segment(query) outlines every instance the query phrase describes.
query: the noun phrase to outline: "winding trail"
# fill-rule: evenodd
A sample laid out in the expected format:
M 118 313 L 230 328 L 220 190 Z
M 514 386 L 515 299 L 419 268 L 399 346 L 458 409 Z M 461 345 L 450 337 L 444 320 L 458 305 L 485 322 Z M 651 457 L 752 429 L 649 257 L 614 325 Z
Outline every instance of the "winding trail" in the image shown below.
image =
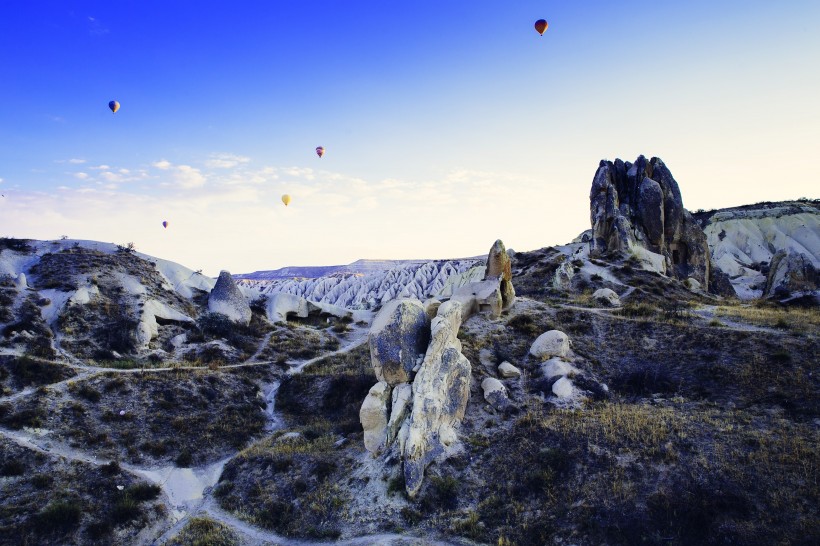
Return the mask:
M 473 544 L 469 541 L 445 542 L 417 536 L 394 534 L 376 534 L 335 541 L 304 540 L 285 537 L 255 526 L 221 509 L 211 495 L 213 488 L 218 481 L 224 467 L 235 455 L 195 468 L 178 468 L 171 465 L 165 466 L 143 467 L 120 462 L 122 470 L 162 487 L 161 501 L 165 506 L 169 516 L 140 531 L 134 543 L 142 546 L 161 546 L 177 535 L 193 516 L 206 516 L 227 526 L 239 535 L 242 545 L 343 546 L 408 546 L 422 544 L 432 546 L 451 546 Z M 17 431 L 0 427 L 0 435 L 23 447 L 49 456 L 101 466 L 110 463 L 110 459 L 97 456 L 27 430 Z M 45 386 L 49 391 L 64 392 L 70 382 L 81 381 L 103 373 L 127 374 L 201 370 L 209 368 L 198 366 L 169 366 L 153 368 L 134 368 L 126 369 L 84 365 L 73 359 L 63 363 L 79 373 L 62 381 Z M 286 373 L 292 375 L 301 373 L 306 366 L 332 356 L 348 353 L 366 343 L 368 328 L 356 325 L 348 331 L 346 344 L 338 349 L 304 361 L 293 363 Z M 275 411 L 275 398 L 281 381 L 277 380 L 261 386 L 266 401 L 267 435 L 285 425 Z M 265 336 L 256 352 L 244 362 L 221 366 L 218 370 L 271 365 L 274 361 L 260 361 L 256 360 L 270 341 L 273 331 Z M 0 402 L 13 402 L 33 394 L 38 389 L 28 386 L 17 393 L 0 398 Z

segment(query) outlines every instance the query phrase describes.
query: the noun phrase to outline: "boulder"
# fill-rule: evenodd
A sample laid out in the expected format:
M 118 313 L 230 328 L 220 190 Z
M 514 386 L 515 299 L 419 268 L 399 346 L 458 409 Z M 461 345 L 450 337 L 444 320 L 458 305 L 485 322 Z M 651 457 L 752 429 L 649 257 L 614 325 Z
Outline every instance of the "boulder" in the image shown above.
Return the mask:
M 385 445 L 387 435 L 388 413 L 388 403 L 391 398 L 391 387 L 385 381 L 380 381 L 371 388 L 360 409 L 360 419 L 364 432 L 364 439 L 365 449 L 376 455 Z
M 568 353 L 570 346 L 570 340 L 566 334 L 557 330 L 551 330 L 539 336 L 530 348 L 530 354 L 538 358 L 546 359 L 554 356 L 565 357 Z
M 497 378 L 485 378 L 481 385 L 484 397 L 488 404 L 489 404 L 498 411 L 504 411 L 508 408 L 510 404 L 506 388 Z
M 249 325 L 252 314 L 248 301 L 240 291 L 228 270 L 221 271 L 216 283 L 210 293 L 208 301 L 208 308 L 210 312 L 220 314 L 225 316 L 234 322 Z
M 424 306 L 419 300 L 410 299 L 388 301 L 373 320 L 368 337 L 372 364 L 378 381 L 384 381 L 391 385 L 410 382 L 413 369 L 420 354 L 424 354 L 430 339 L 430 320 Z
M 686 288 L 692 291 L 697 291 L 701 290 L 701 283 L 696 279 L 692 277 L 688 277 L 690 278 L 685 279 L 683 283 Z
M 561 399 L 569 399 L 574 397 L 576 390 L 572 382 L 568 377 L 564 376 L 554 383 L 552 387 L 552 391 L 555 396 Z
M 619 307 L 621 304 L 618 294 L 609 288 L 602 288 L 594 291 L 592 298 L 598 304 L 610 307 Z
M 661 159 L 655 157 L 648 161 L 640 155 L 633 164 L 618 159 L 614 162 L 601 161 L 594 177 L 590 194 L 590 207 L 592 230 L 590 249 L 592 257 L 611 252 L 636 256 L 652 269 L 679 279 L 694 278 L 705 286 L 709 286 L 710 274 L 710 253 L 704 232 L 689 212 L 684 209 L 678 185 Z M 654 255 L 663 257 L 659 262 Z
M 506 379 L 511 378 L 517 378 L 521 376 L 520 370 L 509 362 L 506 361 L 501 363 L 498 367 L 498 372 L 499 376 Z
M 307 318 L 309 315 L 308 303 L 306 299 L 290 293 L 281 292 L 272 294 L 268 297 L 266 308 L 266 314 L 269 321 L 273 323 L 277 323 L 286 322 L 289 315 L 294 315 L 300 318 Z
M 819 289 L 820 276 L 810 257 L 802 253 L 784 250 L 780 250 L 772 257 L 762 297 L 787 297 L 796 292 L 812 292 Z
M 557 376 L 566 376 L 572 374 L 578 374 L 581 372 L 571 364 L 558 357 L 554 357 L 541 364 L 541 368 L 542 374 L 547 380 Z

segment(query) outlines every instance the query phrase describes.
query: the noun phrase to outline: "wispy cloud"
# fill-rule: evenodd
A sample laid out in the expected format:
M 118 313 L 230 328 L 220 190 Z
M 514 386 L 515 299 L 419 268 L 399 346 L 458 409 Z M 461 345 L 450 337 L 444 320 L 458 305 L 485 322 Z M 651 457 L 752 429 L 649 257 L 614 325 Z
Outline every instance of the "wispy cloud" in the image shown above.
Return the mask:
M 171 168 L 172 164 L 168 161 L 163 159 L 152 163 L 152 166 L 159 169 L 166 170 Z
M 211 158 L 205 162 L 205 166 L 209 168 L 222 169 L 227 169 L 235 167 L 241 164 L 249 163 L 250 159 L 249 157 L 223 153 L 224 154 L 213 154 Z
M 82 172 L 77 172 L 72 174 L 74 177 L 80 180 L 87 180 L 89 177 L 88 173 Z
M 193 167 L 188 165 L 178 165 L 174 174 L 174 178 L 180 187 L 189 189 L 201 187 L 205 184 L 206 179 L 199 169 Z
M 96 17 L 88 16 L 87 19 L 89 31 L 90 34 L 96 36 L 104 35 L 109 33 L 109 29 L 99 20 Z

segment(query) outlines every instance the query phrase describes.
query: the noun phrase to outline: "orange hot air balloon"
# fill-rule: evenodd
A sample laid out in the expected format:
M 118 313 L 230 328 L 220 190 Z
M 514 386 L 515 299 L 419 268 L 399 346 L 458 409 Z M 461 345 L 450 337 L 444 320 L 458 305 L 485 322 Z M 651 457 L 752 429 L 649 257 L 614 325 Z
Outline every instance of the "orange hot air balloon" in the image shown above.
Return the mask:
M 287 194 L 284 194 L 281 199 L 285 206 L 288 206 L 291 201 L 291 196 Z
M 119 102 L 115 100 L 111 100 L 108 105 L 109 107 L 112 111 L 112 113 L 116 113 L 119 110 L 120 106 Z
M 547 21 L 543 19 L 539 19 L 535 24 L 535 28 L 537 32 L 541 35 L 545 34 L 544 33 L 548 28 L 548 23 Z
M 325 150 L 325 149 L 323 146 L 320 146 L 316 148 L 316 152 L 320 159 L 324 154 Z

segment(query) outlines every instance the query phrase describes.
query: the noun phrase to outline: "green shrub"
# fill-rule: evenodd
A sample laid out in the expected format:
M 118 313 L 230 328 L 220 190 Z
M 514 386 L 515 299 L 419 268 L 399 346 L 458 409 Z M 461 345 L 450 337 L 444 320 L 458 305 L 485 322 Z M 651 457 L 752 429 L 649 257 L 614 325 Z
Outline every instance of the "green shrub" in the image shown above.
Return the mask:
M 36 516 L 36 520 L 39 530 L 49 533 L 66 531 L 74 527 L 79 523 L 82 513 L 82 508 L 78 501 L 68 500 L 61 500 L 53 502 L 47 506 Z

